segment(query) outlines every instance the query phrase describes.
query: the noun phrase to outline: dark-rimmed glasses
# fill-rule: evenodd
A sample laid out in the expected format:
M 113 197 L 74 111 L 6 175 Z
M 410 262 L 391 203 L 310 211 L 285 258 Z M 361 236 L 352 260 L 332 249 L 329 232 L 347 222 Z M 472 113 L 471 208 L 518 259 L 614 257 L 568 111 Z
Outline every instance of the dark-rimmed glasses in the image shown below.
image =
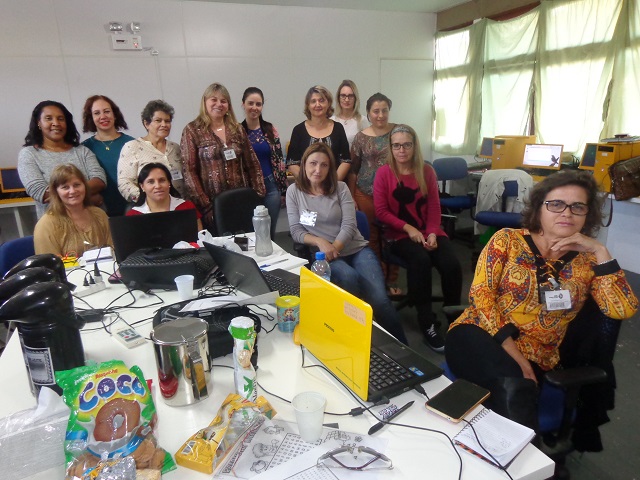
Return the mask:
M 391 144 L 391 148 L 394 150 L 399 150 L 402 148 L 404 148 L 406 150 L 413 148 L 413 142 L 406 142 L 404 143 L 393 143 Z
M 354 447 L 350 446 L 343 446 L 330 451 L 319 457 L 317 461 L 317 465 L 321 465 L 329 468 L 343 468 L 354 471 L 358 471 L 378 469 L 393 469 L 392 461 L 386 456 L 369 447 L 363 446 Z M 348 457 L 350 464 L 354 459 L 358 460 L 358 454 L 366 454 L 356 465 L 345 465 Z M 337 457 L 344 453 L 348 453 L 347 457 L 341 460 Z
M 565 211 L 568 206 L 572 214 L 579 216 L 584 216 L 588 214 L 589 210 L 588 205 L 580 202 L 569 204 L 561 200 L 549 200 L 543 202 L 549 212 L 556 213 L 561 213 Z
M 340 99 L 344 100 L 355 99 L 355 95 L 353 94 L 341 94 L 339 95 Z

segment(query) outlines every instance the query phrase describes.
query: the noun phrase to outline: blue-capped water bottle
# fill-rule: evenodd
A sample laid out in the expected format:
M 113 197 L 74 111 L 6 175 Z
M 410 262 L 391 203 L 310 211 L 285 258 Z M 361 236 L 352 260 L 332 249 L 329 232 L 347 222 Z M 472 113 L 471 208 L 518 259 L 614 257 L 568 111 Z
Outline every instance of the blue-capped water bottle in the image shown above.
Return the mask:
M 311 267 L 311 271 L 315 273 L 323 278 L 328 281 L 330 281 L 331 271 L 330 264 L 326 261 L 326 257 L 324 252 L 316 252 L 315 256 L 315 260 Z

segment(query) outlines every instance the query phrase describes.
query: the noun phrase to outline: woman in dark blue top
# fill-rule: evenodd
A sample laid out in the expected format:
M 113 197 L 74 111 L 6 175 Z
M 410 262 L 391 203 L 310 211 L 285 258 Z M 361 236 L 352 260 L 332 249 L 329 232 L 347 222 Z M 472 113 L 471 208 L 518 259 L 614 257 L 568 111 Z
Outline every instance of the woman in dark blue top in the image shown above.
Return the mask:
M 242 99 L 242 103 L 245 113 L 245 119 L 242 124 L 247 133 L 249 140 L 258 159 L 262 170 L 266 191 L 264 202 L 271 218 L 271 237 L 273 240 L 276 230 L 276 226 L 281 205 L 281 199 L 287 189 L 286 173 L 280 140 L 277 130 L 273 125 L 262 118 L 262 111 L 264 103 L 264 94 L 258 87 L 250 87 L 245 90 Z

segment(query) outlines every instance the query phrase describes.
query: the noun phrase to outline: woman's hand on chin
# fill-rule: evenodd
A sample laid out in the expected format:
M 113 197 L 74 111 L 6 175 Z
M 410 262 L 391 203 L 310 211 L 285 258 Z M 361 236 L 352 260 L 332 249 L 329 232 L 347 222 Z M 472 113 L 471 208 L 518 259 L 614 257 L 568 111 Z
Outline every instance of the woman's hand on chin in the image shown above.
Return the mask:
M 596 254 L 596 255 L 601 251 L 607 249 L 600 242 L 593 238 L 580 233 L 575 233 L 568 237 L 561 238 L 550 247 L 552 251 L 564 254 L 570 251 L 586 252 Z

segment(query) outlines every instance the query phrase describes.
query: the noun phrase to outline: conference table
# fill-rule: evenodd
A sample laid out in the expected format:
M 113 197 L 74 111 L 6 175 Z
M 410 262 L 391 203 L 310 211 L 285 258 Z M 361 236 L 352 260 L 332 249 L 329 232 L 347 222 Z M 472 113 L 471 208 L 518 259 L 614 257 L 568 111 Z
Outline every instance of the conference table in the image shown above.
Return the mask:
M 87 360 L 101 362 L 116 359 L 123 360 L 128 366 L 139 365 L 147 379 L 154 381 L 152 390 L 158 414 L 157 436 L 160 445 L 173 455 L 190 436 L 210 423 L 227 395 L 234 392 L 233 369 L 220 367 L 233 365 L 231 355 L 212 359 L 211 394 L 199 403 L 182 407 L 172 407 L 165 404 L 158 389 L 158 378 L 152 342 L 148 340 L 141 346 L 129 349 L 118 342 L 96 323 L 86 324 L 81 336 Z M 327 399 L 326 412 L 343 413 L 360 406 L 343 386 L 319 368 L 302 369 L 302 349 L 293 343 L 291 334 L 274 329 L 275 320 L 262 319 L 264 328 L 259 335 L 258 382 L 265 390 L 289 400 L 302 391 L 320 391 Z M 374 435 L 389 442 L 384 453 L 393 461 L 394 469 L 379 472 L 376 478 L 393 479 L 432 478 L 441 480 L 458 478 L 460 462 L 450 442 L 441 434 L 388 425 Z M 35 406 L 38 402 L 31 392 L 17 334 L 13 334 L 0 360 L 0 417 Z M 400 423 L 441 431 L 452 437 L 463 427 L 463 423 L 455 424 L 425 409 L 425 398 L 415 391 L 410 391 L 390 400 L 399 407 L 412 400 L 414 405 L 395 420 Z M 554 463 L 530 443 L 507 469 L 513 479 L 530 480 L 546 479 L 553 475 Z M 147 339 L 152 328 L 151 318 L 158 306 L 149 306 L 158 301 L 154 296 L 134 290 L 136 309 L 129 308 L 120 312 L 122 317 Z M 505 473 L 473 455 L 460 451 L 463 479 L 474 480 L 508 478 Z M 340 430 L 367 435 L 368 429 L 378 421 L 367 413 L 356 417 L 325 415 L 325 422 L 338 424 Z M 93 308 L 101 308 L 126 291 L 124 285 L 108 285 L 106 289 L 84 298 Z M 295 423 L 295 414 L 290 404 L 266 393 L 259 388 L 258 393 L 265 396 L 277 411 L 276 419 Z M 180 466 L 163 476 L 169 480 L 212 478 L 210 476 Z M 423 384 L 426 393 L 431 397 L 451 382 L 443 376 Z M 64 465 L 27 477 L 31 479 L 64 479 Z M 177 291 L 154 291 L 164 300 L 164 307 L 179 300 Z M 309 352 L 305 352 L 305 365 L 316 361 Z M 286 254 L 275 244 L 274 256 Z M 129 303 L 131 298 L 128 294 L 117 306 Z M 275 317 L 274 305 L 266 305 L 267 310 Z M 72 272 L 68 279 L 77 281 L 79 276 Z M 467 418 L 479 412 L 482 407 L 477 407 Z M 76 300 L 76 307 L 83 303 Z

